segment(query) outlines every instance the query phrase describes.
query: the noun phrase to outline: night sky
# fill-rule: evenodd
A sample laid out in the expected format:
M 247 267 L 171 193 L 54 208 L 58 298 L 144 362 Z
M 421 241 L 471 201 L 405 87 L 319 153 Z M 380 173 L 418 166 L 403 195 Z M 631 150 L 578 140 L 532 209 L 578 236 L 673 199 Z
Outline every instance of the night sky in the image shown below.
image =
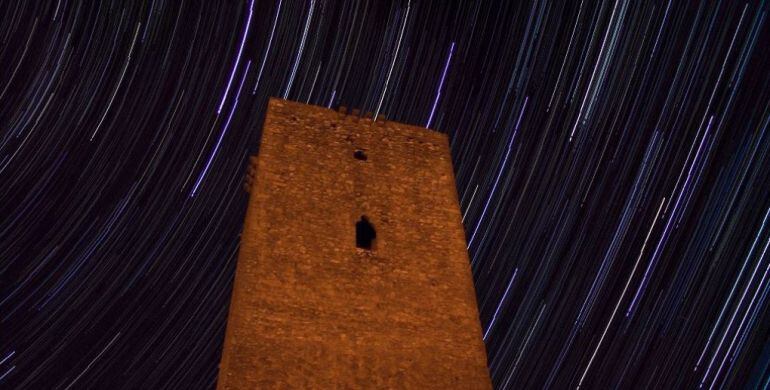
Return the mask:
M 766 1 L 487 1 L 266 1 L 10 1 L 0 1 L 0 388 L 47 389 L 189 389 L 214 388 L 247 196 L 241 188 L 249 155 L 257 153 L 267 99 L 273 96 L 334 108 L 340 105 L 449 133 L 492 380 L 498 388 L 767 388 L 770 377 L 770 31 Z

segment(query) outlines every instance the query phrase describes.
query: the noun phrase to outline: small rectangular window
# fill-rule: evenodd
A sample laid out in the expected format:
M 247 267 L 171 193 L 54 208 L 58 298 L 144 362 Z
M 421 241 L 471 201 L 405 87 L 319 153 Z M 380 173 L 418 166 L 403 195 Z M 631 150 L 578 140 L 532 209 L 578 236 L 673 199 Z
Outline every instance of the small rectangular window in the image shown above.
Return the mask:
M 371 224 L 366 216 L 361 216 L 360 220 L 356 223 L 355 227 L 356 231 L 356 247 L 367 250 L 371 250 L 373 246 L 374 241 L 376 238 L 376 232 L 372 224 Z

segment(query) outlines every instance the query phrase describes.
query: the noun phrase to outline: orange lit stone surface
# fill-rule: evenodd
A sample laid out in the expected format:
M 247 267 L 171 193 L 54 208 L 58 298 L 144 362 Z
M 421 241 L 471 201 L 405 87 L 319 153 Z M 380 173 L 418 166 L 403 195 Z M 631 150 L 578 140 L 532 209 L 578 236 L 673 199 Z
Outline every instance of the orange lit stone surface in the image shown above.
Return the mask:
M 252 163 L 251 177 L 247 181 L 250 198 L 243 231 L 218 381 L 218 389 L 303 388 L 436 388 L 487 389 L 491 388 L 447 139 L 443 134 L 412 126 L 360 118 L 319 107 L 272 98 L 265 119 L 260 154 Z M 355 224 L 365 214 L 377 232 L 371 252 L 356 247 Z M 365 151 L 366 161 L 354 158 L 355 150 Z

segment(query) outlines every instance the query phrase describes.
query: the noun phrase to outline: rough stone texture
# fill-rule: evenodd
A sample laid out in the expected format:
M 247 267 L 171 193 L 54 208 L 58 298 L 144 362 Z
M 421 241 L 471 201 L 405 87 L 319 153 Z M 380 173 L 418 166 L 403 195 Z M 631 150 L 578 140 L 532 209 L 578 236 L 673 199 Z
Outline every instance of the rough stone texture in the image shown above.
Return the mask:
M 487 389 L 491 387 L 455 186 L 447 136 L 417 127 L 362 118 L 304 104 L 272 99 L 267 112 L 255 175 L 248 180 L 250 199 L 242 237 L 219 377 L 218 389 L 297 388 L 438 388 Z M 372 252 L 356 248 L 355 223 L 365 214 L 375 227 L 377 236 Z M 365 150 L 368 160 L 362 162 L 352 156 L 357 149 Z

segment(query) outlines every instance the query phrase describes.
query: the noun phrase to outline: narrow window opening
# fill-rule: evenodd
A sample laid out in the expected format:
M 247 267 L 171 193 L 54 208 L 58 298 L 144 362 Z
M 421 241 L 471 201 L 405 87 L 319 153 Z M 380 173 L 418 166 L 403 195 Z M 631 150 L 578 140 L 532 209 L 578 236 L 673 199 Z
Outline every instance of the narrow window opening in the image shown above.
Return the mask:
M 356 224 L 356 247 L 367 250 L 371 250 L 373 246 L 374 241 L 376 237 L 376 232 L 372 224 L 371 224 L 366 216 L 361 216 L 360 220 Z
M 354 158 L 355 158 L 362 161 L 366 161 L 368 157 L 364 151 L 359 149 L 354 152 Z

